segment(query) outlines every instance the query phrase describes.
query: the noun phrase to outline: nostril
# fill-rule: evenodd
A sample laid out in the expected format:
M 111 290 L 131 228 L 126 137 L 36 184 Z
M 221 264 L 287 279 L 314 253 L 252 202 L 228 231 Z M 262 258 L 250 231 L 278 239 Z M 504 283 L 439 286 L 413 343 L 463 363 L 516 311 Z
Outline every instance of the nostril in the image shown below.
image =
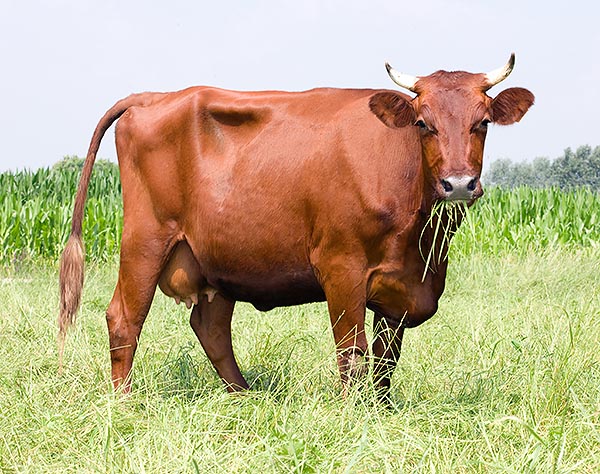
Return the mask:
M 468 182 L 467 186 L 467 190 L 470 191 L 474 191 L 477 185 L 478 180 L 479 179 L 475 177 Z
M 453 191 L 453 187 L 451 183 L 448 181 L 444 179 L 441 179 L 441 183 L 444 189 L 447 193 L 449 193 Z

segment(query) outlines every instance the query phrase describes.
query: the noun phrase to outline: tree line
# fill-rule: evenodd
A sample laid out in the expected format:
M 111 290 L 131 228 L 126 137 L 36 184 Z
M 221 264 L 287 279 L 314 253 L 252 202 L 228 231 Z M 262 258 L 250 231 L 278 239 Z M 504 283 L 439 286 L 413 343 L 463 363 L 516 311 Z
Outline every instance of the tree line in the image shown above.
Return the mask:
M 505 188 L 513 188 L 521 186 L 528 186 L 537 188 L 552 187 L 557 187 L 561 189 L 570 189 L 578 187 L 589 187 L 593 189 L 600 189 L 600 145 L 593 148 L 588 145 L 583 145 L 572 151 L 570 147 L 565 150 L 564 154 L 552 160 L 545 157 L 539 157 L 530 162 L 513 162 L 509 159 L 500 159 L 492 162 L 488 172 L 484 174 L 483 180 L 487 185 L 498 186 Z

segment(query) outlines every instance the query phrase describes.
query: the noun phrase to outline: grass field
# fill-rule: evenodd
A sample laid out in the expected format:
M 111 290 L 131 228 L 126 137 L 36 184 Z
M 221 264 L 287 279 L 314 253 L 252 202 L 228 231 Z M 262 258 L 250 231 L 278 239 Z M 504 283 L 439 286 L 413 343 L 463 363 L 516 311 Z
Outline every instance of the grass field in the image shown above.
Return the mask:
M 110 386 L 108 344 L 104 313 L 114 289 L 117 269 L 115 249 L 97 242 L 118 240 L 118 216 L 107 232 L 93 219 L 114 208 L 91 195 L 91 205 L 108 210 L 89 215 L 86 241 L 90 258 L 79 320 L 67 340 L 64 372 L 59 376 L 56 346 L 58 293 L 56 257 L 51 253 L 62 245 L 60 236 L 41 248 L 11 241 L 5 226 L 0 228 L 13 253 L 3 255 L 0 282 L 0 472 L 221 472 L 230 473 L 279 472 L 388 473 L 407 472 L 578 472 L 600 473 L 600 250 L 597 221 L 598 195 L 585 191 L 567 194 L 523 189 L 510 194 L 491 189 L 454 240 L 446 292 L 437 315 L 424 325 L 406 332 L 402 356 L 392 384 L 392 406 L 388 410 L 377 404 L 369 381 L 355 387 L 346 400 L 341 398 L 332 336 L 324 303 L 260 313 L 248 305 L 238 305 L 234 318 L 234 345 L 242 371 L 254 389 L 243 395 L 227 395 L 188 325 L 188 311 L 158 293 L 145 326 L 135 363 L 133 394 L 127 398 L 113 394 Z M 14 218 L 29 201 L 15 197 L 10 195 Z M 45 229 L 50 225 L 31 216 L 31 229 Z M 33 230 L 32 242 L 52 233 Z M 7 210 L 9 197 L 0 202 Z
M 106 330 L 103 315 L 115 281 L 116 265 L 93 266 L 89 269 L 81 315 L 67 342 L 65 373 L 58 375 L 55 343 L 57 298 L 55 267 L 29 268 L 1 276 L 0 295 L 0 472 L 345 472 L 598 472 L 600 468 L 600 372 L 598 351 L 600 308 L 599 251 L 589 249 L 577 251 L 556 251 L 522 257 L 475 255 L 452 262 L 448 288 L 438 314 L 426 324 L 407 332 L 401 362 L 393 380 L 393 408 L 378 407 L 368 384 L 345 400 L 341 399 L 332 338 L 325 306 L 320 304 L 260 313 L 247 305 L 238 306 L 234 322 L 234 343 L 243 372 L 254 390 L 238 397 L 226 394 L 187 324 L 187 311 L 158 294 L 144 331 L 136 361 L 133 393 L 128 399 L 113 395 L 110 388 Z

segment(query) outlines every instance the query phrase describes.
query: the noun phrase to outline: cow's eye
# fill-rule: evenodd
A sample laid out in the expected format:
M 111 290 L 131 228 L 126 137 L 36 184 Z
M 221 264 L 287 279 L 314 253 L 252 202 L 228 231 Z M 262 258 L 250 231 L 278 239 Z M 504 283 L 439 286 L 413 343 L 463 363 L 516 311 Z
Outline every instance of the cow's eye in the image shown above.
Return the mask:
M 429 130 L 429 128 L 425 122 L 422 120 L 420 119 L 416 121 L 414 125 L 425 131 Z
M 434 127 L 430 126 L 421 119 L 418 119 L 414 124 L 415 126 L 419 127 L 422 132 L 426 132 L 428 134 L 437 135 L 437 131 Z
M 488 119 L 484 119 L 480 122 L 476 123 L 473 127 L 471 131 L 473 133 L 477 131 L 486 131 L 488 127 L 488 124 L 492 121 Z

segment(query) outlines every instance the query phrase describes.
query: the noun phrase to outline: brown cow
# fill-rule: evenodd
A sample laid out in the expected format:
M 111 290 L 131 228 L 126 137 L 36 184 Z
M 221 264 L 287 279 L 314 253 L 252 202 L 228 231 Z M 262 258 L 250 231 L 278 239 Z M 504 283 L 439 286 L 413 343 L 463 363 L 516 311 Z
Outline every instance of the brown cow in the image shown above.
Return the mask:
M 133 358 L 141 331 L 157 286 L 166 294 L 193 307 L 189 321 L 210 360 L 230 391 L 248 388 L 235 360 L 231 340 L 231 319 L 236 301 L 248 301 L 260 310 L 327 300 L 337 350 L 337 359 L 344 386 L 365 367 L 359 360 L 368 350 L 364 329 L 366 307 L 374 310 L 374 327 L 379 328 L 372 346 L 375 380 L 385 396 L 399 354 L 404 328 L 417 326 L 435 314 L 445 283 L 447 261 L 438 262 L 427 275 L 422 254 L 434 245 L 432 231 L 426 224 L 435 201 L 462 200 L 472 203 L 483 194 L 480 177 L 487 126 L 491 121 L 505 126 L 520 120 L 533 103 L 534 97 L 527 89 L 511 88 L 491 98 L 485 92 L 509 75 L 514 65 L 514 54 L 506 66 L 487 74 L 441 71 L 419 78 L 400 74 L 386 64 L 390 77 L 399 85 L 417 94 L 413 97 L 390 90 L 317 89 L 304 92 L 236 92 L 200 86 L 173 93 L 142 93 L 118 101 L 101 119 L 94 132 L 76 196 L 71 235 L 61 260 L 60 346 L 78 308 L 83 282 L 83 246 L 81 235 L 84 204 L 95 157 L 105 131 L 117 118 L 116 143 L 123 191 L 124 221 L 118 282 L 106 314 L 109 331 L 113 384 L 128 392 Z

